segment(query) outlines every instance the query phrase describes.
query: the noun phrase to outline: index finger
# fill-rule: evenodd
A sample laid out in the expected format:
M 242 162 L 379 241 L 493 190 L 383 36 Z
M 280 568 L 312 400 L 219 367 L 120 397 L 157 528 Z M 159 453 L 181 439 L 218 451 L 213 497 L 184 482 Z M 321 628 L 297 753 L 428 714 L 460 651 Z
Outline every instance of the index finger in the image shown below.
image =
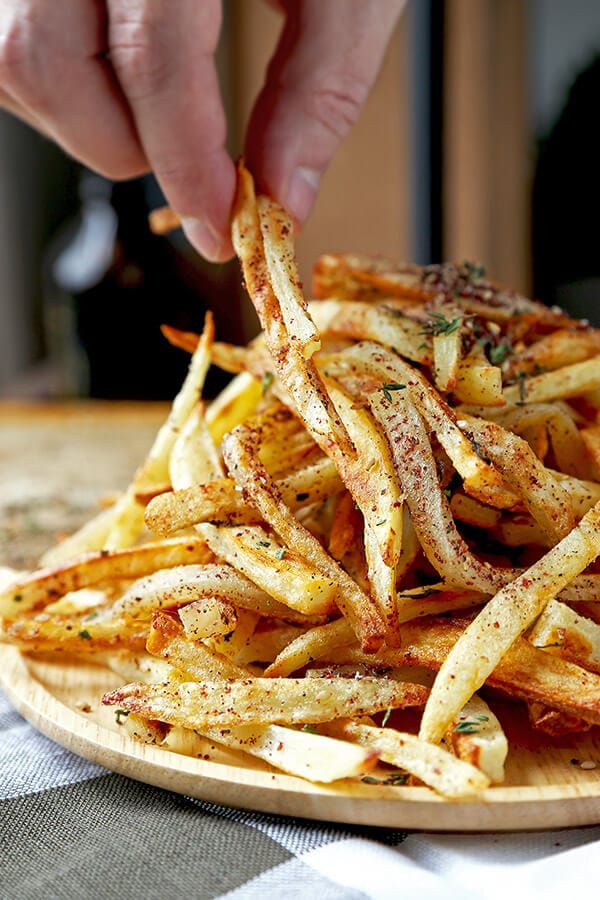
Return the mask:
M 222 17 L 219 0 L 179 0 L 175 8 L 165 0 L 109 0 L 109 45 L 112 65 L 130 105 L 145 154 L 170 204 L 179 215 L 188 237 L 201 254 L 214 261 L 222 261 L 233 255 L 229 234 L 230 211 L 235 187 L 235 168 L 225 149 L 226 125 L 214 59 Z

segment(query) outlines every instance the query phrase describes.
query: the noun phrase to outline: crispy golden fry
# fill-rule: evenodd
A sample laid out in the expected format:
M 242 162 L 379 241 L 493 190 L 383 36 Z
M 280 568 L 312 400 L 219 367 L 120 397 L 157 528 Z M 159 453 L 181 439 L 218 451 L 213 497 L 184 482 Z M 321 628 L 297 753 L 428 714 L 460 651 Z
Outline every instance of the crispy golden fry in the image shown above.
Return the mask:
M 565 658 L 594 672 L 600 672 L 600 625 L 557 600 L 551 599 L 534 625 L 529 637 L 533 645 Z
M 286 329 L 292 342 L 298 346 L 299 353 L 308 360 L 321 348 L 319 333 L 308 313 L 306 301 L 302 292 L 300 278 L 295 259 L 295 250 L 293 240 L 293 226 L 289 218 L 282 209 L 263 196 L 258 198 L 257 206 L 261 230 L 264 240 L 265 258 L 273 290 L 279 302 Z
M 153 234 L 160 235 L 166 234 L 171 231 L 181 227 L 181 221 L 178 215 L 168 206 L 164 206 L 155 209 L 150 212 L 148 218 L 150 229 Z
M 383 761 L 415 776 L 441 794 L 450 798 L 458 798 L 473 794 L 489 787 L 490 779 L 481 771 L 471 764 L 453 756 L 446 751 L 425 742 L 409 733 L 397 731 L 391 728 L 379 728 L 346 720 L 342 720 L 322 727 L 322 731 L 334 737 L 346 738 L 375 751 Z
M 322 573 L 336 592 L 336 604 L 351 623 L 365 649 L 374 649 L 381 643 L 385 633 L 385 627 L 376 605 L 372 598 L 363 592 L 353 580 L 331 558 L 324 550 L 319 542 L 296 519 L 283 502 L 275 485 L 258 459 L 256 453 L 255 435 L 244 426 L 240 426 L 224 438 L 223 447 L 224 457 L 233 476 L 265 518 L 282 538 L 288 547 L 295 547 L 317 571 Z M 314 608 L 306 612 L 321 612 Z M 205 529 L 212 526 L 199 526 Z
M 76 653 L 92 654 L 114 649 L 125 648 L 134 651 L 140 651 L 144 649 L 148 628 L 147 623 L 131 623 L 124 619 L 108 618 L 52 618 L 45 616 L 41 618 L 34 618 L 11 621 L 7 619 L 0 619 L 0 642 L 11 642 L 26 651 Z
M 600 357 L 596 356 L 586 360 L 562 367 L 557 370 L 519 379 L 519 383 L 507 387 L 504 392 L 504 397 L 507 404 L 532 403 L 543 403 L 562 398 L 568 398 L 583 394 L 600 388 Z
M 600 554 L 600 504 L 589 511 L 579 524 L 541 559 L 497 594 L 486 605 L 452 649 L 440 670 L 424 713 L 420 731 L 421 738 L 435 743 L 440 740 L 452 719 L 497 666 L 514 642 L 541 612 L 548 601 L 554 597 Z
M 318 624 L 319 617 L 308 617 L 277 600 L 254 584 L 237 570 L 226 564 L 207 564 L 201 565 L 188 565 L 159 570 L 132 583 L 113 605 L 113 613 L 131 618 L 150 618 L 155 610 L 163 608 L 176 609 L 202 597 L 211 597 L 231 600 L 236 606 L 253 611 L 267 617 L 282 618 L 308 625 Z
M 41 609 L 68 592 L 98 584 L 106 580 L 140 577 L 156 570 L 191 563 L 204 563 L 212 561 L 212 554 L 205 541 L 196 536 L 146 544 L 124 550 L 104 551 L 88 554 L 73 561 L 51 568 L 41 569 L 17 581 L 0 594 L 0 615 L 12 618 L 27 611 Z
M 367 677 L 356 681 L 344 679 L 327 680 L 295 678 L 277 679 L 251 678 L 227 682 L 187 682 L 165 685 L 130 684 L 106 694 L 103 702 L 155 719 L 198 729 L 265 722 L 273 724 L 316 724 L 345 716 L 350 708 L 357 717 L 392 708 L 403 708 L 423 705 L 429 691 L 421 685 L 391 681 L 381 678 Z
M 461 332 L 462 320 L 460 315 L 450 320 L 451 325 L 446 327 L 446 330 L 440 333 L 434 333 L 432 341 L 434 362 L 433 371 L 435 384 L 438 390 L 444 392 L 453 391 L 457 385 L 457 381 L 462 354 L 462 336 Z
M 215 444 L 219 444 L 226 433 L 249 416 L 254 414 L 263 392 L 260 382 L 247 372 L 243 372 L 236 377 L 229 384 L 207 408 L 206 417 Z
M 538 459 L 526 442 L 492 422 L 486 422 L 470 416 L 462 420 L 464 430 L 480 448 L 481 452 L 490 458 L 512 491 L 520 496 L 524 505 L 552 544 L 567 534 L 574 524 L 573 507 L 568 493 L 558 480 L 553 477 Z
M 504 779 L 504 766 L 508 751 L 508 742 L 497 717 L 486 703 L 475 694 L 464 706 L 451 724 L 445 736 L 445 744 L 458 758 L 475 766 L 487 775 L 492 782 L 501 783 Z
M 550 334 L 543 336 L 525 349 L 509 357 L 506 366 L 506 373 L 509 378 L 518 378 L 520 373 L 533 374 L 542 370 L 556 370 L 600 354 L 600 331 L 591 329 L 586 330 L 569 328 L 560 328 Z
M 564 659 L 537 648 L 524 638 L 519 638 L 513 644 L 487 679 L 485 684 L 512 698 L 540 703 L 571 715 L 579 716 L 587 722 L 600 724 L 600 676 Z M 472 619 L 458 616 L 415 620 L 402 626 L 402 648 L 383 648 L 374 655 L 364 653 L 357 647 L 348 646 L 331 652 L 328 660 L 333 664 L 363 664 L 386 667 L 419 666 L 438 670 Z
M 238 622 L 236 607 L 229 602 L 212 596 L 208 596 L 200 600 L 196 600 L 180 608 L 179 613 L 186 635 L 193 640 L 198 640 L 217 635 L 229 636 L 235 629 Z
M 234 749 L 242 750 L 266 761 L 277 768 L 310 781 L 326 783 L 362 775 L 372 769 L 377 760 L 377 754 L 373 749 L 350 744 L 321 735 L 271 724 L 230 727 L 223 729 L 204 729 L 203 734 L 210 739 Z
M 371 402 L 373 411 L 384 427 L 393 449 L 395 466 L 419 541 L 426 557 L 442 578 L 452 587 L 478 590 L 484 593 L 494 593 L 496 588 L 510 580 L 513 574 L 510 570 L 495 569 L 487 563 L 476 558 L 456 528 L 447 499 L 439 483 L 436 465 L 423 421 L 406 392 L 398 391 L 392 403 L 382 394 L 375 394 Z M 418 463 L 413 461 L 418 452 Z
M 183 426 L 172 448 L 169 458 L 169 468 L 170 482 L 174 490 L 181 490 L 196 484 L 204 484 L 224 476 L 223 467 L 206 420 L 203 406 L 199 404 L 192 411 Z
M 245 502 L 234 481 L 229 478 L 219 478 L 206 484 L 195 484 L 184 490 L 162 493 L 150 501 L 145 511 L 145 521 L 150 531 L 162 536 L 168 536 L 196 524 L 207 521 L 216 524 L 248 524 L 261 522 L 260 514 Z M 342 489 L 342 485 L 334 465 L 328 458 L 309 453 L 305 450 L 298 452 L 304 457 L 305 466 L 283 473 L 276 482 L 286 504 L 295 510 L 322 502 Z
M 146 492 L 154 486 L 169 480 L 168 466 L 171 452 L 179 434 L 199 399 L 210 363 L 210 348 L 214 338 L 214 322 L 211 314 L 207 312 L 204 330 L 190 363 L 188 373 L 182 387 L 173 402 L 169 416 L 159 431 L 146 458 L 135 474 L 131 483 L 115 505 L 111 526 L 103 545 L 105 549 L 118 549 L 130 546 L 138 539 L 143 525 L 143 508 L 138 501 L 137 497 L 140 492 Z
M 500 367 L 491 365 L 485 356 L 480 345 L 475 344 L 473 349 L 458 362 L 455 381 L 452 388 L 457 399 L 462 403 L 486 407 L 501 407 L 505 405 L 505 401 L 502 389 L 502 373 Z
M 205 524 L 197 526 L 200 532 L 216 555 L 224 560 L 281 603 L 306 615 L 325 615 L 335 610 L 334 601 L 337 594 L 337 585 L 332 573 L 321 571 L 313 560 L 290 549 L 269 532 L 259 526 L 248 526 L 236 528 L 220 527 Z
M 245 670 L 221 654 L 210 649 L 200 641 L 191 641 L 185 636 L 181 622 L 168 613 L 157 611 L 153 616 L 146 647 L 149 653 L 164 660 L 187 677 L 201 681 L 208 680 L 212 681 L 244 678 L 249 673 Z M 138 681 L 143 680 L 137 677 Z
M 423 334 L 422 323 L 409 318 L 393 308 L 367 302 L 338 300 L 331 299 L 314 302 L 309 305 L 310 314 L 323 334 L 353 338 L 357 340 L 373 340 L 393 351 L 415 362 L 425 365 L 432 365 L 432 350 L 426 335 Z
M 436 301 L 440 298 L 448 299 L 466 312 L 485 316 L 494 322 L 505 322 L 516 316 L 530 317 L 549 327 L 585 327 L 555 308 L 551 309 L 510 291 L 504 291 L 486 280 L 481 267 L 467 262 L 459 267 L 448 263 L 423 267 L 409 264 L 399 264 L 382 258 L 347 254 L 327 254 L 319 258 L 313 270 L 313 292 L 316 297 L 326 298 L 331 296 L 355 299 L 362 297 L 398 297 L 413 305 Z
M 265 677 L 284 677 L 302 668 L 312 661 L 327 658 L 328 654 L 337 648 L 353 644 L 355 640 L 355 635 L 348 621 L 344 617 L 333 622 L 313 628 L 306 632 L 287 644 L 274 661 L 265 671 Z
M 532 429 L 543 429 L 546 447 L 542 452 L 535 451 L 539 458 L 543 459 L 549 450 L 548 442 L 550 442 L 556 462 L 563 474 L 584 478 L 589 477 L 590 469 L 584 446 L 584 428 L 580 433 L 572 417 L 557 404 L 545 404 L 539 403 L 510 409 L 497 420 L 505 428 L 528 439 Z

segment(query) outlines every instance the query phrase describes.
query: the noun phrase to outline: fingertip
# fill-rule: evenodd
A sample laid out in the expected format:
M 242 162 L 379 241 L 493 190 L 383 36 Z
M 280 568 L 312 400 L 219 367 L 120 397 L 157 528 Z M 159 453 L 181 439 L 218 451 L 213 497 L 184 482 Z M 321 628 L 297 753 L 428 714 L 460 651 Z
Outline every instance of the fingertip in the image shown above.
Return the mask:
M 220 233 L 207 221 L 191 217 L 184 217 L 181 224 L 186 236 L 194 248 L 207 260 L 214 263 L 223 263 L 232 257 L 233 250 L 229 236 Z
M 299 226 L 303 225 L 308 218 L 317 197 L 320 185 L 321 173 L 315 169 L 303 166 L 298 166 L 292 172 L 283 189 L 275 198 L 291 216 Z

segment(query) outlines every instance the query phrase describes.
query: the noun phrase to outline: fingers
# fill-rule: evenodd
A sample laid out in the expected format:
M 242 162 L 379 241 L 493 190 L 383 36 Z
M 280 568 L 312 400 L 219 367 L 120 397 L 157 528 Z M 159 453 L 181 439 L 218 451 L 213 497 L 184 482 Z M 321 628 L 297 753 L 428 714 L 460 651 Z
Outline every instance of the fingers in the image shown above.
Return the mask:
M 229 234 L 229 222 L 235 184 L 235 169 L 225 149 L 226 126 L 214 60 L 221 22 L 220 0 L 177 0 L 177 15 L 170 0 L 109 0 L 109 41 L 111 62 L 131 108 L 141 143 L 170 204 L 181 217 L 189 239 L 203 255 L 212 260 L 224 260 L 233 254 Z
M 235 182 L 235 169 L 224 148 L 226 128 L 213 57 L 221 23 L 220 0 L 178 0 L 176 5 L 166 0 L 82 0 L 69 4 L 46 0 L 5 0 L 0 6 L 0 104 L 57 141 L 69 154 L 110 178 L 130 178 L 153 168 L 169 202 L 183 219 L 188 238 L 204 256 L 217 261 L 232 255 L 229 233 L 229 220 Z
M 316 198 L 321 177 L 342 141 L 356 120 L 374 82 L 383 58 L 387 44 L 404 4 L 403 0 L 287 0 L 282 3 L 286 12 L 286 21 L 281 38 L 269 68 L 267 79 L 254 108 L 247 133 L 245 153 L 248 164 L 262 188 L 272 194 L 301 225 L 305 221 Z
M 91 2 L 57 4 L 52 0 L 18 0 L 0 4 L 0 81 L 3 90 L 2 105 L 55 140 L 71 155 L 110 178 L 132 177 L 148 170 L 148 163 L 136 133 L 127 102 L 104 56 L 106 23 L 102 4 Z

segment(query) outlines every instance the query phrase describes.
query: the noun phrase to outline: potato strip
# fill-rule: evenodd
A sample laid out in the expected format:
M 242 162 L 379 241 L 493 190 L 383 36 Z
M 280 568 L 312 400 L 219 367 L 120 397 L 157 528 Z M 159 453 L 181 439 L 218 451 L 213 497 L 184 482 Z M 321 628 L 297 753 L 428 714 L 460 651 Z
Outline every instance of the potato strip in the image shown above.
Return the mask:
M 257 458 L 257 435 L 245 426 L 240 426 L 224 438 L 223 451 L 225 460 L 231 473 L 249 501 L 255 505 L 288 546 L 301 554 L 337 587 L 336 602 L 342 613 L 347 617 L 365 649 L 374 649 L 382 642 L 385 632 L 385 627 L 376 605 L 326 552 L 316 538 L 301 525 L 284 503 L 275 484 Z
M 211 562 L 213 557 L 205 541 L 197 537 L 189 537 L 184 539 L 178 538 L 156 543 L 149 543 L 125 550 L 103 551 L 86 555 L 70 563 L 39 570 L 15 582 L 0 594 L 0 616 L 11 618 L 30 610 L 43 608 L 63 594 L 109 580 L 140 577 L 156 570 L 189 563 L 200 563 Z
M 190 728 L 237 725 L 255 722 L 266 722 L 278 724 L 314 724 L 345 716 L 350 708 L 357 717 L 392 708 L 401 708 L 423 705 L 429 691 L 420 685 L 370 677 L 359 680 L 281 679 L 246 678 L 241 681 L 197 683 L 193 682 L 165 685 L 130 684 L 106 694 L 102 702 L 172 724 L 184 724 Z
M 451 651 L 437 677 L 421 722 L 420 735 L 423 739 L 436 743 L 441 739 L 450 722 L 460 709 L 481 686 L 514 642 L 541 612 L 548 601 L 552 598 L 600 554 L 600 503 L 586 514 L 579 524 L 540 560 L 504 588 L 489 601 Z

